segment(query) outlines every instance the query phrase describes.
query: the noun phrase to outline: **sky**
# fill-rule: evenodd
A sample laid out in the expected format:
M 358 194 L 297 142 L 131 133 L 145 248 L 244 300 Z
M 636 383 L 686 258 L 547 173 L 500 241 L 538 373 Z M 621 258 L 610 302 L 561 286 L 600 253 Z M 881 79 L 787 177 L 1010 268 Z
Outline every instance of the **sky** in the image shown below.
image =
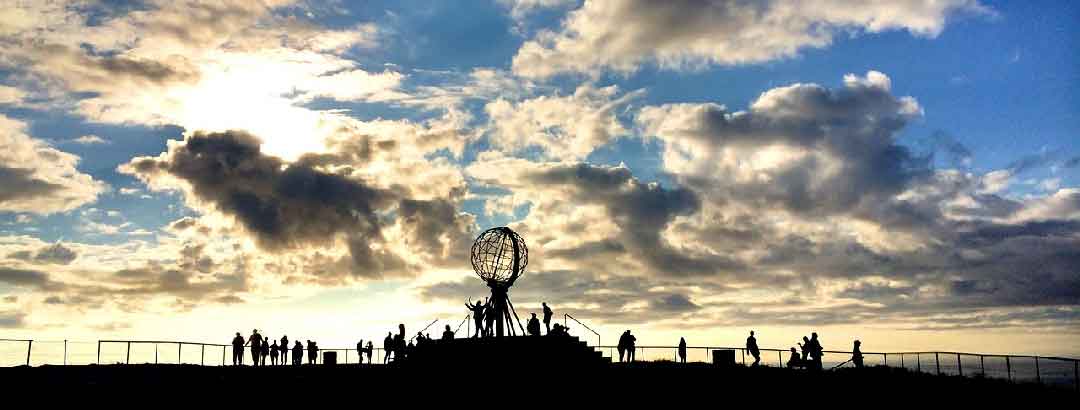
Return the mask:
M 998 2 L 969 0 L 801 1 L 494 0 L 490 1 L 1 1 L 0 6 L 0 337 L 46 339 L 159 339 L 225 343 L 237 331 L 320 341 L 324 348 L 377 339 L 403 322 L 411 331 L 435 320 L 455 327 L 467 315 L 463 303 L 490 293 L 467 262 L 473 238 L 488 227 L 509 226 L 524 237 L 530 251 L 528 270 L 509 293 L 521 317 L 548 301 L 560 319 L 568 312 L 610 340 L 631 328 L 641 345 L 740 345 L 752 329 L 763 347 L 786 348 L 815 330 L 827 349 L 843 349 L 859 338 L 865 351 L 938 350 L 1080 356 L 1080 56 L 1080 4 L 1067 1 Z

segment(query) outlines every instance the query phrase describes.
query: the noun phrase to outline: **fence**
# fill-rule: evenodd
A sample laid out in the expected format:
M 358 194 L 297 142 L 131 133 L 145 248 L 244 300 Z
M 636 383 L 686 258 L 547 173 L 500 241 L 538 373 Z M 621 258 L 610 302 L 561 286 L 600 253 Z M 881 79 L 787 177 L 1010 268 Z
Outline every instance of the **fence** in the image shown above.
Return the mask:
M 0 339 L 0 366 L 132 363 L 183 364 L 218 366 L 232 364 L 230 345 L 179 341 L 121 340 L 78 341 L 60 340 Z M 1080 360 L 1070 358 L 1028 355 L 1004 355 L 938 351 L 934 352 L 862 352 L 866 366 L 881 365 L 902 368 L 914 371 L 946 375 L 1003 378 L 1007 380 L 1073 387 L 1080 392 Z M 634 350 L 635 360 L 643 361 L 678 360 L 676 346 L 636 346 Z M 722 349 L 738 351 L 737 361 L 747 365 L 749 353 L 742 347 L 706 346 L 687 346 L 687 362 L 709 362 L 709 351 Z M 790 350 L 763 348 L 760 352 L 761 365 L 784 367 Z M 825 350 L 822 366 L 830 368 L 844 363 L 851 355 L 850 351 Z M 322 352 L 331 351 L 337 352 L 341 364 L 360 363 L 355 348 L 318 348 Z M 597 336 L 597 344 L 592 346 L 606 356 L 617 360 L 617 346 L 600 345 L 598 334 L 568 315 L 563 320 L 573 320 Z M 363 361 L 381 365 L 387 357 L 383 348 L 372 348 L 370 361 L 366 356 Z M 250 363 L 250 349 L 245 348 L 243 354 L 244 363 Z M 322 355 L 317 355 L 314 362 L 321 363 Z M 463 325 L 468 325 L 470 317 L 465 317 Z M 307 350 L 303 349 L 303 358 L 307 361 Z
M 1072 387 L 1080 392 L 1080 360 L 1071 358 L 1028 355 L 1007 355 L 939 351 L 935 352 L 863 352 L 865 366 L 880 365 L 942 375 L 1003 378 L 1010 380 Z M 745 365 L 754 360 L 744 347 L 704 346 L 687 346 L 687 362 L 709 362 L 709 351 L 714 350 L 738 350 L 737 361 Z M 670 360 L 678 361 L 678 346 L 636 346 L 634 350 L 635 360 L 648 361 Z M 760 365 L 785 367 L 790 350 L 761 348 L 760 353 Z M 852 353 L 848 351 L 825 350 L 822 364 L 827 369 L 846 364 Z M 602 353 L 614 359 L 620 358 L 616 355 L 617 346 L 598 346 Z

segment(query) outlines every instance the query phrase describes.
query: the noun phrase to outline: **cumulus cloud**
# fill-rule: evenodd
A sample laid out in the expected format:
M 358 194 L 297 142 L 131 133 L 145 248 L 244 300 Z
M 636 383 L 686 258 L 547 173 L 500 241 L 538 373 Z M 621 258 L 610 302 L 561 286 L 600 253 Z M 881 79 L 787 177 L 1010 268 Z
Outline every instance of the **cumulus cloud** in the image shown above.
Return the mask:
M 107 144 L 110 142 L 96 135 L 84 135 L 79 137 L 72 140 L 72 142 L 77 144 L 84 145 Z
M 530 77 L 544 77 L 567 72 L 591 73 L 603 68 L 626 72 L 634 71 L 643 63 L 655 62 L 663 68 L 674 69 L 712 64 L 730 65 L 756 63 L 793 56 L 805 48 L 820 48 L 829 45 L 837 33 L 905 30 L 917 36 L 932 37 L 942 32 L 949 17 L 959 12 L 993 13 L 973 0 L 873 2 L 853 7 L 849 2 L 833 0 L 801 1 L 794 4 L 780 1 L 746 2 L 726 0 L 692 1 L 687 0 L 673 1 L 625 0 L 601 1 L 589 0 L 568 15 L 557 30 L 544 30 L 522 45 L 513 59 L 513 72 Z
M 10 253 L 7 258 L 17 259 L 33 263 L 54 264 L 59 264 L 64 265 L 69 264 L 78 257 L 77 252 L 65 246 L 61 243 L 57 243 L 44 247 L 32 252 L 27 250 Z
M 306 262 L 317 275 L 337 277 L 344 273 L 366 276 L 381 276 L 415 271 L 411 265 L 421 262 L 436 262 L 458 255 L 473 228 L 471 217 L 457 211 L 456 201 L 461 200 L 462 190 L 447 189 L 447 179 L 440 182 L 441 192 L 427 192 L 384 178 L 368 180 L 350 164 L 361 165 L 394 149 L 395 145 L 346 144 L 333 153 L 306 155 L 292 163 L 261 152 L 258 138 L 241 131 L 220 133 L 192 133 L 184 141 L 171 143 L 169 151 L 157 157 L 139 157 L 122 166 L 120 171 L 137 176 L 154 189 L 177 189 L 183 191 L 190 207 L 230 217 L 241 231 L 250 235 L 261 249 L 268 251 L 297 251 L 308 255 Z M 193 228 L 197 223 L 187 217 L 170 224 L 170 230 L 177 232 Z
M 27 125 L 23 122 L 0 115 L 0 187 L 0 211 L 35 213 L 43 215 L 71 210 L 95 201 L 98 195 L 107 189 L 107 185 L 76 169 L 79 160 L 78 156 L 51 147 L 45 143 L 26 134 Z
M 617 86 L 598 87 L 586 84 L 577 88 L 573 95 L 562 97 L 541 96 L 516 102 L 498 99 L 486 104 L 485 111 L 489 118 L 490 138 L 494 146 L 507 151 L 518 151 L 532 147 L 540 147 L 551 159 L 580 160 L 597 148 L 613 139 L 628 133 L 618 118 L 618 111 L 643 94 L 643 89 L 620 95 Z

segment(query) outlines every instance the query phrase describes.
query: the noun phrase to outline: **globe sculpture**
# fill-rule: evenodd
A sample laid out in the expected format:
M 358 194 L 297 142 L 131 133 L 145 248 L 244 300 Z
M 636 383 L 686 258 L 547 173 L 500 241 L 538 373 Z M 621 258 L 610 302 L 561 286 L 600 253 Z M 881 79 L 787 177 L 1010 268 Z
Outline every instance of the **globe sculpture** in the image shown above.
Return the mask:
M 528 250 L 522 237 L 508 227 L 497 227 L 486 230 L 477 237 L 471 249 L 471 263 L 475 272 L 492 289 L 485 315 L 494 315 L 495 334 L 501 338 L 508 329 L 510 336 L 515 334 L 513 323 L 517 323 L 519 329 L 526 334 L 508 296 L 509 289 L 523 273 L 528 261 Z

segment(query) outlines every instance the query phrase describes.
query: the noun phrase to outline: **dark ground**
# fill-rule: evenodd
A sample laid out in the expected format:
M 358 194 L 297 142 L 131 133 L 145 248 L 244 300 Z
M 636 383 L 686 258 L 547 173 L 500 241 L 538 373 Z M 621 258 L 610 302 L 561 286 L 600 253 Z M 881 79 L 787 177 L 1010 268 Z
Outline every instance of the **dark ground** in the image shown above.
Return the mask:
M 4 388 L 3 398 L 37 390 L 72 394 L 78 397 L 155 398 L 169 401 L 208 397 L 231 397 L 243 402 L 272 400 L 276 396 L 292 400 L 307 398 L 318 400 L 356 399 L 391 400 L 389 408 L 398 408 L 398 404 L 463 405 L 494 400 L 577 408 L 591 402 L 609 404 L 613 401 L 635 403 L 634 408 L 660 403 L 739 403 L 749 399 L 752 407 L 803 407 L 807 406 L 852 407 L 937 406 L 943 403 L 961 404 L 965 408 L 974 408 L 977 403 L 995 404 L 1016 403 L 1026 407 L 1035 403 L 1066 403 L 1065 409 L 1080 404 L 1080 395 L 1070 389 L 979 378 L 923 374 L 892 368 L 840 369 L 819 374 L 775 368 L 717 367 L 699 363 L 683 365 L 667 362 L 652 362 L 571 369 L 532 366 L 524 368 L 510 364 L 472 368 L 437 368 L 353 365 L 284 367 L 203 367 L 192 365 L 121 365 L 55 366 L 0 368 L 0 383 Z M 476 387 L 497 386 L 482 393 Z

